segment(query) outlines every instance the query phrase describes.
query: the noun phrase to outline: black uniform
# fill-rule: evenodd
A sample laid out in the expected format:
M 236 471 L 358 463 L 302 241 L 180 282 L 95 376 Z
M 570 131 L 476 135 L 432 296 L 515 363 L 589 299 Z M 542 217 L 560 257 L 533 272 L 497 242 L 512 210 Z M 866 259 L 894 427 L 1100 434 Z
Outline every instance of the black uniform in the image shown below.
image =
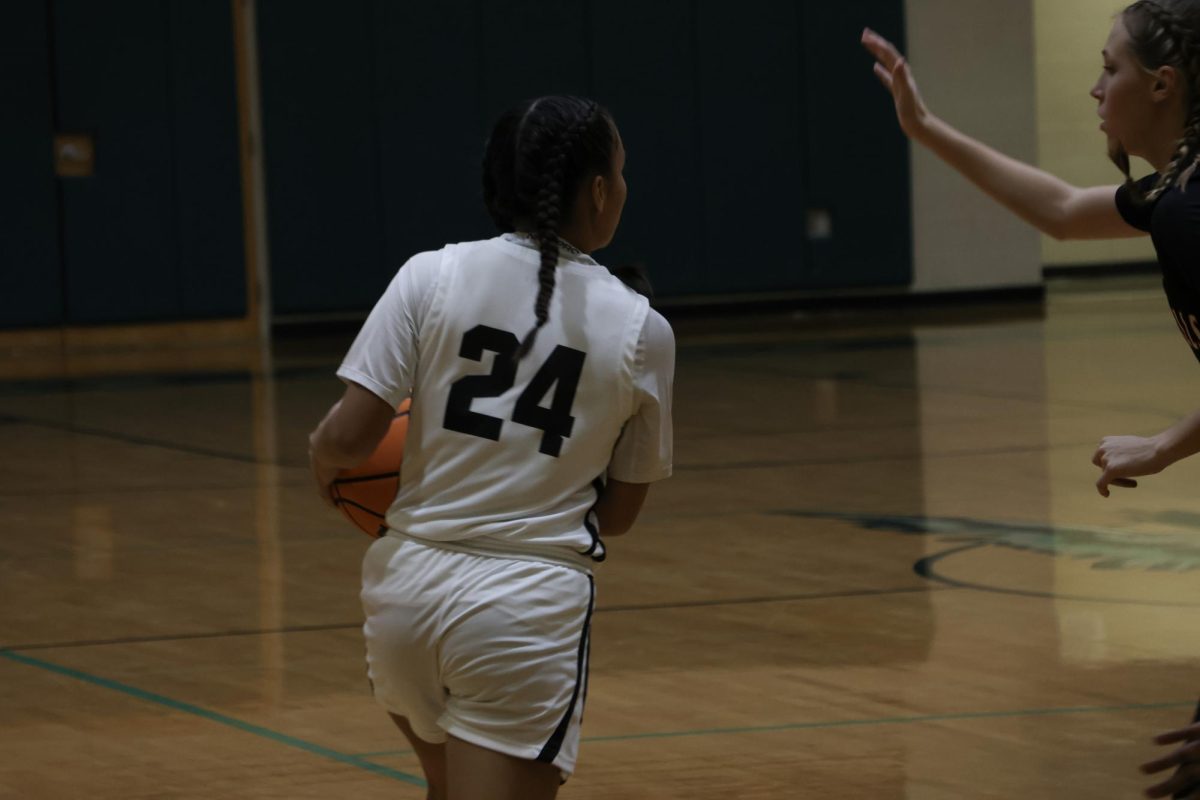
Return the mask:
M 1138 208 L 1124 185 L 1116 192 L 1116 204 L 1119 212 L 1126 222 L 1136 228 L 1150 233 L 1162 272 L 1164 289 L 1175 320 L 1196 357 L 1200 360 L 1200 172 L 1189 181 L 1186 190 L 1170 187 L 1156 200 Z M 1154 173 L 1137 182 L 1147 192 L 1156 185 L 1159 175 Z
M 1200 360 L 1200 173 L 1188 181 L 1184 191 L 1172 186 L 1154 201 L 1138 207 L 1125 186 L 1119 188 L 1115 197 L 1118 211 L 1127 223 L 1136 228 L 1150 233 L 1162 272 L 1164 289 L 1175 320 L 1196 357 Z M 1157 184 L 1158 172 L 1137 181 L 1143 191 L 1147 192 Z M 1173 794 L 1173 798 L 1189 798 L 1196 789 L 1195 784 Z M 1200 722 L 1200 706 L 1198 704 L 1192 722 Z

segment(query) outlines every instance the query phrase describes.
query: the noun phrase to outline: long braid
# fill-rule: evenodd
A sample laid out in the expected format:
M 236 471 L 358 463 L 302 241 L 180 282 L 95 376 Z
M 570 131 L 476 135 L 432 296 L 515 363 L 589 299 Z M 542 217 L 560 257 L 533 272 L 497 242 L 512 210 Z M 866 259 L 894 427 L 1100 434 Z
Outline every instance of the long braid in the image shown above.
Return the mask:
M 1184 18 L 1169 8 L 1152 0 L 1144 0 L 1149 15 L 1157 23 L 1166 42 L 1168 52 L 1173 51 L 1182 67 L 1187 83 L 1188 110 L 1185 131 L 1176 148 L 1171 161 L 1158 182 L 1148 195 L 1148 199 L 1155 199 L 1171 186 L 1176 185 L 1182 189 L 1195 171 L 1200 153 L 1200 51 L 1195 32 Z
M 1114 160 L 1126 175 L 1126 184 L 1131 187 L 1135 198 L 1147 202 L 1155 200 L 1173 186 L 1184 189 L 1200 163 L 1200 38 L 1191 23 L 1173 8 L 1157 0 L 1139 0 L 1127 9 L 1127 14 L 1140 11 L 1145 14 L 1147 27 L 1145 39 L 1134 46 L 1145 68 L 1167 64 L 1178 68 L 1186 82 L 1187 113 L 1183 136 L 1179 140 L 1168 166 L 1160 176 L 1154 187 L 1141 198 L 1130 175 L 1128 155 L 1122 150 Z
M 1170 186 L 1174 185 L 1183 190 L 1200 164 L 1200 109 L 1197 109 L 1190 117 L 1174 157 L 1165 174 L 1151 193 L 1156 198 Z
M 524 358 L 531 350 L 539 330 L 549 321 L 549 306 L 556 284 L 556 270 L 560 252 L 559 229 L 565 205 L 563 177 L 568 155 L 573 152 L 578 139 L 594 124 L 599 105 L 591 101 L 578 120 L 560 137 L 555 140 L 545 161 L 544 171 L 540 177 L 534 224 L 540 255 L 540 264 L 538 274 L 539 289 L 535 304 L 535 324 L 524 337 L 515 356 L 517 360 Z

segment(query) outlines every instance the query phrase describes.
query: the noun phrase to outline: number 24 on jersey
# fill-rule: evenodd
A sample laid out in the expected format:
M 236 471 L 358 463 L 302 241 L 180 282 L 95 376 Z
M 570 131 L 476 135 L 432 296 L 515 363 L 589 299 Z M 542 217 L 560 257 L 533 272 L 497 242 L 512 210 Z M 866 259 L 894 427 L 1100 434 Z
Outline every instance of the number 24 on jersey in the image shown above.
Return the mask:
M 482 361 L 484 351 L 496 353 L 490 374 L 465 376 L 452 383 L 446 407 L 443 425 L 445 429 L 499 441 L 504 419 L 472 411 L 470 407 L 475 398 L 498 397 L 514 386 L 517 366 L 514 356 L 520 344 L 516 334 L 481 324 L 465 332 L 459 353 L 460 357 L 474 361 Z M 582 351 L 558 345 L 538 370 L 518 398 L 511 416 L 512 422 L 542 430 L 539 452 L 555 457 L 559 456 L 564 439 L 571 435 L 574 419 L 571 413 L 586 354 Z M 553 389 L 550 407 L 541 407 L 540 402 Z

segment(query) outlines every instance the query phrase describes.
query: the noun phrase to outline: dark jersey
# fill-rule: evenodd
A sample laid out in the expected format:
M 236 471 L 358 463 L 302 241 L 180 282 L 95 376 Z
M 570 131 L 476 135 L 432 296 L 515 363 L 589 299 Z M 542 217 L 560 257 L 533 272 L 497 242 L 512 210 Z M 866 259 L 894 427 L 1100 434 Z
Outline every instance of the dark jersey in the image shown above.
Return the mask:
M 1196 357 L 1200 360 L 1200 174 L 1190 180 L 1184 191 L 1171 186 L 1157 200 L 1140 207 L 1135 205 L 1127 188 L 1123 186 L 1116 192 L 1116 205 L 1123 219 L 1133 227 L 1150 233 L 1162 272 L 1164 289 L 1174 318 Z M 1159 176 L 1155 173 L 1137 181 L 1144 192 L 1155 186 Z

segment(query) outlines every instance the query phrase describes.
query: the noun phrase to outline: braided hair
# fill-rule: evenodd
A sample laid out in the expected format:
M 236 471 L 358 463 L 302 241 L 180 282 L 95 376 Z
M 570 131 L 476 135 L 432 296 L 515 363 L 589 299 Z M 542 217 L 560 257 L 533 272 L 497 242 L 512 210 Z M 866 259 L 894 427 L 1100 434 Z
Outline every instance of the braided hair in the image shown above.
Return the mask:
M 1164 66 L 1175 67 L 1184 79 L 1186 106 L 1185 128 L 1168 165 L 1154 186 L 1146 193 L 1131 178 L 1129 154 L 1120 146 L 1110 157 L 1126 177 L 1125 184 L 1136 204 L 1154 201 L 1173 185 L 1183 189 L 1200 164 L 1200 3 L 1195 0 L 1138 0 L 1122 11 L 1122 19 L 1129 35 L 1132 52 L 1144 69 L 1152 71 Z
M 535 324 L 523 339 L 515 356 L 518 360 L 528 354 L 541 327 L 548 321 L 560 250 L 559 229 L 574 211 L 574 202 L 581 186 L 594 175 L 611 175 L 616 141 L 615 126 L 608 112 L 594 101 L 568 96 L 549 96 L 527 101 L 503 114 L 496 124 L 486 146 L 483 167 L 483 197 L 489 214 L 501 232 L 525 231 L 533 236 L 540 251 L 539 290 L 534 308 Z

